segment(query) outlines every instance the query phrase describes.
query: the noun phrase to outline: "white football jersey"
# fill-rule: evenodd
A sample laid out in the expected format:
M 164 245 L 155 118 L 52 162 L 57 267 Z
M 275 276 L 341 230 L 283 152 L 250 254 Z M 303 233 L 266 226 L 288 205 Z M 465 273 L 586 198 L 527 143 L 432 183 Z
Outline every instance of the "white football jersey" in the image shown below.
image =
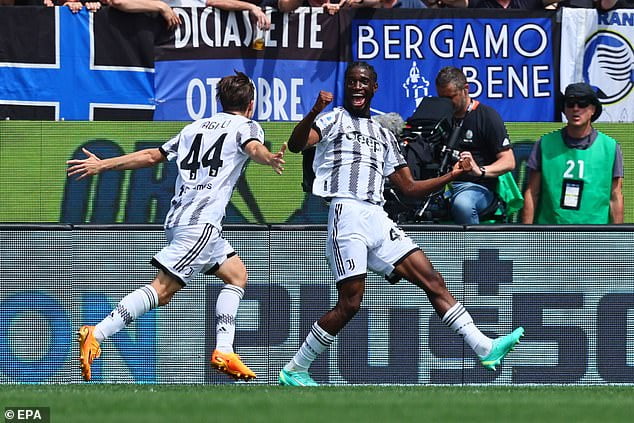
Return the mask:
M 209 118 L 198 120 L 185 127 L 178 135 L 161 146 L 162 151 L 169 161 L 175 160 L 179 171 L 175 186 L 175 194 L 171 202 L 171 208 L 166 217 L 165 228 L 179 226 L 209 223 L 220 229 L 225 210 L 235 185 L 249 157 L 244 151 L 244 147 L 248 141 L 264 143 L 264 132 L 259 124 L 243 116 L 221 112 Z
M 319 116 L 313 125 L 321 132 L 321 140 L 317 143 L 313 168 L 316 177 L 313 183 L 313 194 L 326 198 L 353 198 L 381 205 L 385 202 L 383 195 L 384 179 L 406 163 L 400 152 L 396 139 L 392 133 L 371 119 L 352 116 L 344 108 L 338 107 L 332 111 Z

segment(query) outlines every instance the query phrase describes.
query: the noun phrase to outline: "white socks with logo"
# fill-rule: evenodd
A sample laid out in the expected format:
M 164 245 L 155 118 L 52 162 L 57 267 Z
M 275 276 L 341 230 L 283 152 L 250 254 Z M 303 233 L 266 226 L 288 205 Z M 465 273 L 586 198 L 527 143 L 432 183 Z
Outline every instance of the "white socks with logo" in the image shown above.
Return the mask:
M 234 285 L 229 284 L 225 284 L 218 296 L 216 304 L 216 349 L 224 353 L 233 353 L 233 345 L 235 334 L 235 324 L 238 308 L 241 300 L 244 294 L 244 289 Z
M 150 285 L 146 285 L 126 295 L 123 299 L 122 299 L 114 310 L 99 323 L 95 326 L 94 335 L 96 340 L 100 343 L 105 339 L 118 332 L 133 321 L 142 316 L 142 315 L 158 306 L 158 292 Z
M 288 371 L 307 371 L 310 366 L 317 356 L 326 350 L 333 342 L 335 337 L 324 330 L 315 322 L 301 347 L 289 363 L 283 368 Z
M 460 302 L 458 302 L 448 310 L 442 318 L 442 322 L 451 328 L 455 332 L 461 336 L 464 340 L 479 357 L 484 357 L 490 353 L 492 346 L 492 340 L 483 334 L 474 323 L 472 317 Z

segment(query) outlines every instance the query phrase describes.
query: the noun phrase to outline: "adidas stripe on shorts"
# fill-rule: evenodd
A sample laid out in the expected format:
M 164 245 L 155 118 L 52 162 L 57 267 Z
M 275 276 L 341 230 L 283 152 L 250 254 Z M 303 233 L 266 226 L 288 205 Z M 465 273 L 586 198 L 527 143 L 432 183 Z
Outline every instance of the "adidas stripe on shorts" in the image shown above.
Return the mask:
M 210 224 L 201 224 L 188 226 L 177 226 L 165 230 L 168 244 L 152 258 L 153 265 L 166 271 L 179 279 L 185 284 L 189 283 L 198 273 L 204 273 L 222 264 L 227 258 L 235 253 L 229 242 L 223 239 L 219 229 Z
M 381 206 L 354 199 L 338 198 L 332 200 L 329 211 L 328 234 L 326 249 L 326 254 L 330 267 L 337 282 L 353 277 L 365 274 L 369 269 L 382 275 L 389 275 L 400 260 L 419 248 L 404 231 L 391 220 Z

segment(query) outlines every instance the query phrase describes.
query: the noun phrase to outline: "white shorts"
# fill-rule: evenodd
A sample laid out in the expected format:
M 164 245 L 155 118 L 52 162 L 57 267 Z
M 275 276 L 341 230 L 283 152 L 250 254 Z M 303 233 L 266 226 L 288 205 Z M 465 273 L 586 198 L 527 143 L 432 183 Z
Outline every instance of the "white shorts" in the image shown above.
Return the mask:
M 359 200 L 339 198 L 332 200 L 329 211 L 328 234 L 326 249 L 326 255 L 335 279 L 338 283 L 350 278 L 366 274 L 368 269 L 383 275 L 390 275 L 398 263 L 415 251 L 420 249 L 402 229 L 397 226 L 380 206 Z
M 200 224 L 189 226 L 177 226 L 164 230 L 169 244 L 154 256 L 151 262 L 154 266 L 163 270 L 179 279 L 183 284 L 187 284 L 199 273 L 214 273 L 224 261 L 236 253 L 228 242 L 223 238 L 219 229 L 210 224 Z

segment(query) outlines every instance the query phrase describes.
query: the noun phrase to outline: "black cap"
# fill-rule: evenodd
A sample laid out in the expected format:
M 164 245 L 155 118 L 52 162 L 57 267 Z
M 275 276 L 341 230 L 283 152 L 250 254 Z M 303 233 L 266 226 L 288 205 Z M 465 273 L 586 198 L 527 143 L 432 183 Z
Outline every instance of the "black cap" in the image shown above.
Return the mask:
M 564 95 L 564 103 L 568 100 L 585 100 L 594 105 L 595 107 L 595 111 L 591 119 L 593 123 L 602 113 L 602 105 L 594 89 L 588 83 L 573 83 L 566 87 Z

